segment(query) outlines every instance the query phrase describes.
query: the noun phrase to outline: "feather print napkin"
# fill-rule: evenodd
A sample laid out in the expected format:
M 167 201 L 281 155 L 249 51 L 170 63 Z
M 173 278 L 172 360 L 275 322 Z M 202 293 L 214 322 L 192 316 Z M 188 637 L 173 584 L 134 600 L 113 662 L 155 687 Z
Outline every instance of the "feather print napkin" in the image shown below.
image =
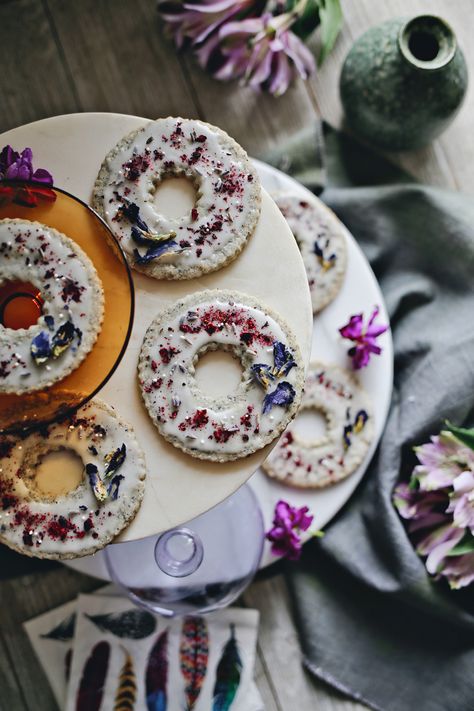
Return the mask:
M 97 594 L 84 596 L 25 624 L 26 631 L 49 679 L 60 708 L 77 711 L 108 711 L 149 711 L 263 711 L 263 704 L 253 679 L 258 618 L 257 611 L 232 608 L 202 617 L 190 617 L 169 622 L 132 605 L 126 597 L 116 595 L 112 586 L 107 586 Z M 71 684 L 67 688 L 66 667 L 69 662 Z

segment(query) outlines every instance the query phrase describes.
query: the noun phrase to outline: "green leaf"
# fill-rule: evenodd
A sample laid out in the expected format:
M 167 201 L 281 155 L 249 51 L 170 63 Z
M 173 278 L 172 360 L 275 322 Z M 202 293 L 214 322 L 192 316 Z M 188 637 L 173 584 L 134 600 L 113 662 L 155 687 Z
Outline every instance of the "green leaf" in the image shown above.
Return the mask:
M 474 535 L 468 531 L 458 544 L 447 553 L 447 557 L 452 557 L 474 552 Z
M 342 10 L 340 4 L 340 0 L 318 0 L 319 8 L 319 14 L 321 25 L 321 37 L 322 45 L 318 60 L 319 65 L 321 65 L 332 49 L 342 26 L 343 20 Z
M 448 421 L 445 422 L 447 430 L 453 434 L 457 439 L 468 447 L 474 450 L 474 429 L 466 429 L 457 427 L 453 425 Z
M 308 0 L 301 15 L 294 23 L 291 27 L 291 31 L 303 40 L 306 40 L 313 32 L 320 23 L 320 17 L 319 10 L 320 0 Z M 287 0 L 285 11 L 291 11 L 299 4 L 300 0 Z

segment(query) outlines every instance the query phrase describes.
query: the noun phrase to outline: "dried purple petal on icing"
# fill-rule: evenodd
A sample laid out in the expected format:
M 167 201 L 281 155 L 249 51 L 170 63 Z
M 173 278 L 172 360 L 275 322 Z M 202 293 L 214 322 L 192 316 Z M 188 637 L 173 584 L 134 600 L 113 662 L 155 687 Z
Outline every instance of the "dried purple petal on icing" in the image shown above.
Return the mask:
M 107 462 L 107 466 L 104 473 L 104 478 L 106 479 L 113 475 L 120 467 L 123 463 L 125 461 L 127 450 L 125 443 L 124 443 L 114 451 L 105 456 L 105 461 Z
M 137 225 L 138 228 L 146 232 L 150 231 L 147 225 L 141 218 L 139 208 L 135 203 L 128 203 L 127 205 L 123 204 L 121 207 L 121 211 L 132 223 Z
M 157 246 L 150 247 L 144 255 L 141 255 L 136 248 L 133 253 L 136 264 L 147 264 L 166 255 L 182 251 L 176 242 L 172 240 L 164 242 L 160 242 Z
M 54 331 L 54 319 L 52 316 L 48 315 L 46 315 L 45 317 L 44 315 L 44 320 L 47 326 L 50 331 Z
M 149 247 L 166 241 L 176 236 L 176 232 L 173 231 L 166 233 L 159 234 L 159 233 L 146 232 L 134 226 L 133 226 L 131 230 L 132 239 L 139 245 Z
M 112 498 L 114 501 L 118 498 L 120 483 L 124 478 L 124 476 L 118 474 L 114 476 L 107 489 L 107 496 Z
M 62 355 L 63 352 L 69 348 L 76 334 L 76 329 L 72 321 L 68 321 L 63 324 L 60 327 L 53 336 L 51 351 L 53 358 L 57 358 Z
M 270 365 L 256 363 L 251 366 L 251 373 L 254 379 L 266 390 L 270 387 L 272 383 L 275 379 L 275 375 L 272 373 L 272 369 Z
M 89 479 L 89 482 L 94 494 L 94 495 L 99 502 L 105 501 L 108 495 L 108 493 L 98 473 L 98 469 L 96 465 L 88 463 L 85 468 L 86 473 Z
M 266 395 L 263 402 L 263 413 L 265 414 L 271 410 L 275 405 L 287 407 L 292 403 L 295 397 L 296 393 L 292 385 L 286 381 L 282 383 L 279 383 L 276 389 L 272 392 Z
M 275 341 L 273 345 L 274 366 L 274 373 L 277 377 L 281 377 L 283 375 L 287 376 L 291 369 L 297 365 L 290 350 L 281 342 Z
M 37 366 L 47 361 L 51 355 L 51 347 L 50 343 L 49 336 L 46 332 L 42 331 L 32 340 L 30 352 Z

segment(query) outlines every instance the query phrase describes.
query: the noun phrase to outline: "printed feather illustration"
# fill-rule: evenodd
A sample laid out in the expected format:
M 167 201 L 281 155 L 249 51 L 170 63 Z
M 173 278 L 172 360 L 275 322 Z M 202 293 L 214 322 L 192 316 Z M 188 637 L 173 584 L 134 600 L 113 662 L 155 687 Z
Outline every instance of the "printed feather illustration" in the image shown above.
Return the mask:
M 144 610 L 136 609 L 133 609 L 123 612 L 110 613 L 101 615 L 86 615 L 86 617 L 102 631 L 111 633 L 120 638 L 138 639 L 142 639 L 154 633 L 156 629 L 156 619 L 152 614 Z
M 48 632 L 40 635 L 41 638 L 55 640 L 63 642 L 71 641 L 74 635 L 76 616 L 74 612 L 64 619 L 57 625 Z
M 159 635 L 149 654 L 146 672 L 146 691 L 145 689 L 147 707 L 148 711 L 166 711 L 167 705 L 168 649 L 168 631 L 167 629 Z
M 76 711 L 98 711 L 101 705 L 110 656 L 110 644 L 105 641 L 101 641 L 94 646 L 89 657 L 84 666 L 76 699 Z
M 137 687 L 132 658 L 125 648 L 122 648 L 126 658 L 119 675 L 119 681 L 115 697 L 113 711 L 133 711 L 135 707 Z
M 235 625 L 231 624 L 230 627 L 231 635 L 224 647 L 216 671 L 216 679 L 213 694 L 213 702 L 212 711 L 228 711 L 235 697 L 240 681 L 242 667 L 242 663 L 235 635 Z
M 204 618 L 200 617 L 186 617 L 183 622 L 180 647 L 180 663 L 181 671 L 185 681 L 185 692 L 186 704 L 185 711 L 192 711 L 199 695 L 203 684 L 207 669 L 209 649 L 207 624 Z

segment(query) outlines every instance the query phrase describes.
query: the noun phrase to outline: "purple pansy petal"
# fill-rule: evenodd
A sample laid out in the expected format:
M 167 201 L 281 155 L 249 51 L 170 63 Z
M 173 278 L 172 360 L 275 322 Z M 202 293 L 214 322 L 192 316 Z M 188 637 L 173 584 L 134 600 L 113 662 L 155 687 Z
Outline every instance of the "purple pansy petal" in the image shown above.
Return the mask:
M 32 176 L 32 180 L 36 182 L 42 183 L 46 185 L 53 186 L 53 178 L 51 174 L 46 170 L 40 168 L 35 171 Z

